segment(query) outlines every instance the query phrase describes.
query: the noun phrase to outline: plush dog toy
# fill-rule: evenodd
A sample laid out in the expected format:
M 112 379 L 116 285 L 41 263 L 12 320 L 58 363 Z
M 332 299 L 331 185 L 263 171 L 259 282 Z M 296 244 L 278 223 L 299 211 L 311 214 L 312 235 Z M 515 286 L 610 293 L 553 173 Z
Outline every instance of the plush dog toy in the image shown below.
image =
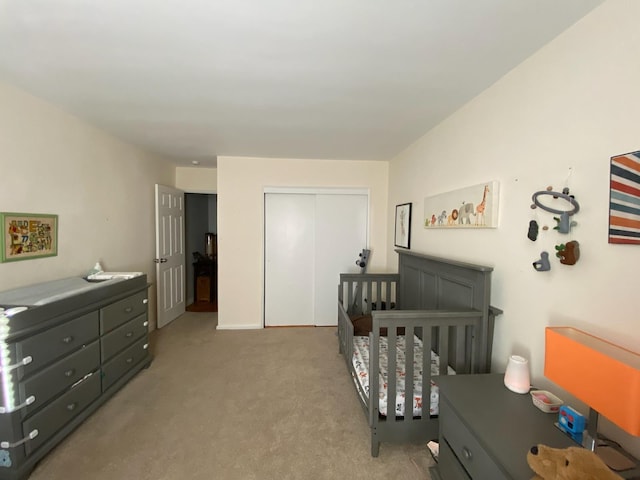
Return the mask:
M 605 463 L 593 452 L 587 449 L 579 447 L 570 447 L 563 449 L 552 448 L 541 444 L 531 448 L 527 455 L 527 461 L 532 470 L 536 473 L 532 480 L 618 480 L 622 478 L 609 469 Z

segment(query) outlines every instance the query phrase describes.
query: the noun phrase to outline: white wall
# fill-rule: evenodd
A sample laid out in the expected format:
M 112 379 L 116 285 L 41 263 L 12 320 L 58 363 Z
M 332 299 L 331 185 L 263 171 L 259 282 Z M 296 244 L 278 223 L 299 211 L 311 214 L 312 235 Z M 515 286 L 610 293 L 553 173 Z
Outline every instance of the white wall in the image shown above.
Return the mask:
M 176 167 L 175 172 L 175 187 L 190 193 L 217 193 L 217 168 L 195 167 Z
M 272 159 L 260 158 L 218 157 L 218 276 L 219 311 L 218 328 L 261 328 L 263 321 L 263 263 L 264 187 L 362 187 L 370 189 L 370 245 L 372 249 L 371 271 L 385 268 L 387 243 L 386 226 L 388 162 Z M 358 253 L 354 251 L 354 263 Z
M 0 84 L 0 169 L 1 173 L 0 204 L 2 211 L 50 213 L 59 215 L 58 256 L 0 264 L 0 291 L 49 280 L 85 274 L 99 259 L 105 269 L 113 271 L 144 271 L 150 282 L 155 282 L 155 269 L 152 260 L 155 256 L 154 183 L 174 184 L 174 167 L 165 160 L 128 145 L 43 101 L 7 85 Z M 155 326 L 155 311 L 150 307 L 150 325 Z M 155 287 L 150 290 L 151 305 L 155 305 Z
M 638 114 L 640 107 L 640 40 L 636 21 L 640 16 L 640 1 L 612 0 L 601 6 L 429 133 L 391 162 L 388 221 L 392 220 L 394 204 L 414 201 L 412 247 L 418 251 L 494 266 L 492 303 L 506 312 L 497 321 L 494 343 L 493 370 L 503 371 L 509 354 L 522 354 L 531 360 L 534 385 L 551 387 L 568 401 L 573 399 L 543 379 L 545 325 L 573 325 L 639 353 L 640 329 L 638 322 L 638 267 L 640 263 L 640 247 L 607 244 L 610 156 L 640 149 Z M 500 228 L 493 230 L 426 230 L 422 227 L 423 197 L 487 181 L 500 181 Z M 552 230 L 542 233 L 535 244 L 526 237 L 530 219 L 554 227 L 553 215 L 530 209 L 532 194 L 550 185 L 561 190 L 571 168 L 573 172 L 568 184 L 582 208 L 574 218 L 579 224 L 568 237 Z M 554 245 L 572 239 L 580 241 L 582 257 L 575 266 L 560 265 L 554 256 Z M 543 250 L 549 251 L 553 260 L 551 272 L 535 272 L 531 264 Z M 640 440 L 605 426 L 605 430 L 623 442 L 635 453 L 640 454 Z M 389 265 L 395 264 L 395 255 L 389 247 Z M 387 241 L 392 245 L 390 228 Z

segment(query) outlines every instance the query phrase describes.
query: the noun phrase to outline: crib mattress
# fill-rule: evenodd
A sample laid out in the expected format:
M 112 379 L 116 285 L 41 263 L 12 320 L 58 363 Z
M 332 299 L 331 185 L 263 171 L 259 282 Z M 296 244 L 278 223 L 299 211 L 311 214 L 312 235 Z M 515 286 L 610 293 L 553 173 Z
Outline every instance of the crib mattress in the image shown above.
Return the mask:
M 370 395 L 369 386 L 369 336 L 353 336 L 354 348 L 352 361 L 356 374 L 356 378 L 367 396 Z M 397 336 L 396 341 L 397 351 L 396 360 L 396 376 L 397 382 L 396 389 L 395 410 L 396 416 L 405 416 L 405 392 L 405 348 L 406 343 L 405 336 Z M 422 368 L 423 354 L 422 341 L 414 335 L 414 376 L 413 380 L 414 396 L 412 403 L 413 416 L 421 416 L 423 407 L 422 390 Z M 379 397 L 379 410 L 381 414 L 386 416 L 389 401 L 387 397 L 388 359 L 388 337 L 380 337 L 379 356 L 380 354 Z M 431 380 L 429 406 L 430 415 L 438 415 L 438 404 L 439 390 L 436 384 Z M 436 377 L 439 373 L 439 356 L 431 350 L 431 375 Z M 456 374 L 452 368 L 448 366 L 448 374 Z

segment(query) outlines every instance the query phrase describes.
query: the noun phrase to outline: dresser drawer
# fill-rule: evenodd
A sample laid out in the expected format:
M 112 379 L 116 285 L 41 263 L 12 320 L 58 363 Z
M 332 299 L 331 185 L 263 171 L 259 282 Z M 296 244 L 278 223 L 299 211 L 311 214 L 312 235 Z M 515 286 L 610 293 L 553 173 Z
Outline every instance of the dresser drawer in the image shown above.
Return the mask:
M 39 372 L 20 384 L 21 402 L 32 396 L 36 398 L 26 409 L 27 414 L 35 411 L 52 398 L 88 374 L 98 369 L 100 364 L 99 341 L 95 341 L 88 346 L 77 351 Z
M 95 400 L 100 394 L 100 380 L 98 374 L 94 374 L 81 382 L 29 419 L 23 422 L 23 432 L 26 438 L 36 429 L 38 433 L 36 437 L 26 443 L 26 453 L 30 454 L 37 449 L 61 428 L 81 412 Z
M 114 303 L 105 307 L 100 310 L 100 334 L 104 334 L 140 315 L 147 312 L 147 292 L 143 291 Z
M 24 377 L 36 371 L 41 367 L 89 343 L 98 337 L 98 311 L 87 314 L 16 343 L 16 351 L 20 359 L 30 356 L 33 360 L 24 367 Z
M 102 361 L 105 362 L 116 354 L 141 337 L 145 336 L 148 332 L 148 326 L 147 315 L 143 314 L 118 327 L 101 338 L 100 340 L 102 352 Z
M 441 433 L 460 463 L 464 466 L 465 469 L 472 478 L 477 479 L 507 480 L 507 478 L 500 469 L 489 456 L 471 433 L 453 411 L 447 401 L 443 401 L 441 396 L 440 409 L 440 413 Z
M 121 377 L 139 363 L 149 356 L 147 339 L 146 336 L 116 356 L 102 367 L 102 390 L 105 391 L 110 387 Z
M 441 439 L 439 444 L 438 467 L 438 471 L 442 479 L 443 480 L 472 480 L 460 464 L 450 448 L 447 442 Z

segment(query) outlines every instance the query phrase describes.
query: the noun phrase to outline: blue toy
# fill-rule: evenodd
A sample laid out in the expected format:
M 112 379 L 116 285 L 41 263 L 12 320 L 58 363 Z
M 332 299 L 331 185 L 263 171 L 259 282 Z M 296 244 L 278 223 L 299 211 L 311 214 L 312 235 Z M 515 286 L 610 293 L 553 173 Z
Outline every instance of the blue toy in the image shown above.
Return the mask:
M 560 407 L 558 419 L 558 428 L 570 436 L 575 441 L 582 445 L 583 435 L 586 425 L 586 420 L 584 416 L 572 408 L 564 405 Z

